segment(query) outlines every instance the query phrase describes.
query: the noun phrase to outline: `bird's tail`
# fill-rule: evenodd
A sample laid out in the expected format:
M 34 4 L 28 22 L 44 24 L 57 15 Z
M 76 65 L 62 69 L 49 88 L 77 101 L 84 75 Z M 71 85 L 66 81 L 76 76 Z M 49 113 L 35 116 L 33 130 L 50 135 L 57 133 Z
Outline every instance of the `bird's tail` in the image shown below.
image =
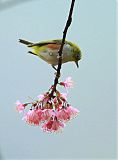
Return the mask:
M 33 44 L 33 43 L 26 40 L 20 39 L 19 38 L 19 42 L 26 45 L 30 45 Z
M 29 46 L 33 44 L 33 43 L 26 40 L 20 39 L 19 38 L 19 42 L 28 46 L 29 47 L 31 47 Z M 35 47 L 36 46 L 32 47 L 34 50 L 35 51 L 28 51 L 28 53 L 35 55 L 37 55 Z

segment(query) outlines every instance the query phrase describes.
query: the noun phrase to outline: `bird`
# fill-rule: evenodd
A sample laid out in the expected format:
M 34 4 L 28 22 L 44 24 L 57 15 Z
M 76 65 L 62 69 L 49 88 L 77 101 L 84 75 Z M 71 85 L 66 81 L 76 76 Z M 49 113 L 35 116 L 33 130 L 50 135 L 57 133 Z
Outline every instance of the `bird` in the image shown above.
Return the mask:
M 58 64 L 59 53 L 58 52 L 60 48 L 62 41 L 61 39 L 57 39 L 44 41 L 36 43 L 31 42 L 23 39 L 19 39 L 19 42 L 25 45 L 29 48 L 30 48 L 30 51 L 27 52 L 30 53 L 39 57 L 43 60 L 47 62 L 49 64 L 56 70 L 58 69 L 54 66 L 57 66 Z M 62 58 L 62 64 L 68 62 L 75 62 L 75 63 L 78 69 L 79 65 L 78 62 L 81 58 L 82 54 L 81 55 L 81 51 L 78 45 L 76 45 L 76 44 L 69 41 L 65 40 L 64 47 L 63 45 Z

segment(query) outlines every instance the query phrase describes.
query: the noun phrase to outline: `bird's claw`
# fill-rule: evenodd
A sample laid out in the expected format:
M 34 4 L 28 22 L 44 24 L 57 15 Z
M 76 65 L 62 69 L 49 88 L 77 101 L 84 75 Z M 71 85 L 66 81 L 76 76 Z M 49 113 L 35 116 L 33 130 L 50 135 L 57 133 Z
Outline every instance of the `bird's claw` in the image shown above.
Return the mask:
M 53 68 L 57 71 L 57 69 L 53 64 L 52 67 Z

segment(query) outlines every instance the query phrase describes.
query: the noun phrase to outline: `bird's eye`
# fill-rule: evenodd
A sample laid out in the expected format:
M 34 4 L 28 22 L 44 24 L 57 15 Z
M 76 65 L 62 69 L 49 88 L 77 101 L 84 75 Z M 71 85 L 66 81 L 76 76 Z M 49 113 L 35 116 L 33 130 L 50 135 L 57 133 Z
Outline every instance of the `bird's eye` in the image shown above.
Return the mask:
M 81 52 L 79 52 L 76 56 L 76 57 L 79 61 L 81 58 Z
M 80 57 L 80 55 L 78 54 L 76 56 L 78 60 Z

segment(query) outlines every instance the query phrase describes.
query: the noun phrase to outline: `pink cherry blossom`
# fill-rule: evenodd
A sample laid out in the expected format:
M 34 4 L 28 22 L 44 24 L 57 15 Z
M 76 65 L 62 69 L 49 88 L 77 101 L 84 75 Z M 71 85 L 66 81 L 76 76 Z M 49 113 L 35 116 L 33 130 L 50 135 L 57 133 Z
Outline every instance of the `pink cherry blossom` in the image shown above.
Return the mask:
M 58 98 L 58 96 L 53 99 L 52 102 L 52 108 L 54 109 L 58 109 L 62 108 L 62 99 L 59 97 L 61 96 L 60 94 Z M 64 98 L 63 97 L 63 99 L 64 99 Z
M 62 122 L 61 122 L 56 118 L 52 119 L 50 119 L 46 124 L 45 122 L 43 126 L 42 127 L 43 131 L 48 132 L 59 132 L 64 128 L 65 124 Z
M 60 82 L 61 86 L 62 85 L 67 89 L 68 88 L 72 88 L 73 86 L 73 82 L 71 77 L 67 77 L 65 81 L 64 82 Z
M 16 103 L 16 108 L 19 113 L 23 112 L 25 108 L 25 105 L 18 100 Z
M 77 116 L 79 112 L 78 110 L 70 106 L 69 107 L 63 108 L 57 112 L 57 118 L 62 121 L 66 122 Z
M 36 109 L 34 110 L 30 110 L 24 115 L 23 120 L 25 120 L 28 124 L 39 125 L 42 119 L 41 114 L 42 116 L 42 111 L 40 109 Z
M 79 110 L 71 106 L 68 106 L 66 109 L 66 110 L 70 116 L 70 119 L 74 118 L 79 114 Z
M 51 109 L 44 109 L 42 112 L 42 121 L 46 121 L 50 119 L 50 118 L 54 116 L 54 111 Z
M 67 110 L 68 109 L 63 108 L 57 112 L 57 118 L 62 121 L 66 122 L 70 120 L 70 115 Z
M 63 82 L 59 83 L 59 84 L 64 86 L 65 87 L 67 91 L 66 93 L 62 93 L 57 90 L 53 91 L 53 85 L 46 93 L 38 95 L 38 100 L 36 100 L 32 102 L 25 103 L 23 104 L 19 101 L 16 102 L 16 107 L 19 112 L 23 112 L 25 110 L 26 106 L 30 106 L 30 110 L 26 113 L 25 113 L 23 118 L 21 119 L 25 120 L 25 122 L 31 125 L 34 125 L 39 126 L 41 123 L 41 127 L 43 131 L 48 132 L 60 132 L 64 127 L 66 122 L 67 122 L 78 115 L 79 111 L 68 104 L 67 99 L 67 95 L 68 91 L 67 89 L 73 86 L 73 83 L 70 76 Z

